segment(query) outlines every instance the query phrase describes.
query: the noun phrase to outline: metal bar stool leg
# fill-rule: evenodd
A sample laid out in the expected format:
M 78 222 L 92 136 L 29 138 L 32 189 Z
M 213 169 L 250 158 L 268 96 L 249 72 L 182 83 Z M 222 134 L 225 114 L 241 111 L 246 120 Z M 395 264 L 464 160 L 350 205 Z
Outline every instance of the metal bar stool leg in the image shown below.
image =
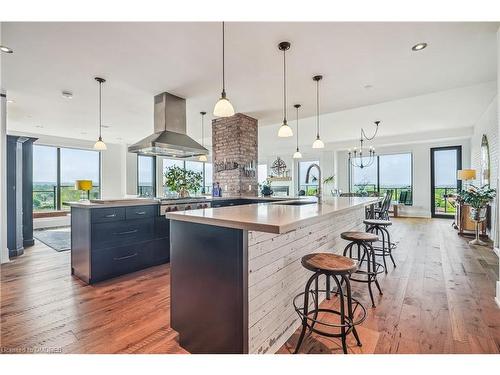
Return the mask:
M 340 283 L 337 278 L 334 274 L 333 278 L 335 281 L 337 285 L 338 289 L 338 293 L 340 310 L 341 333 L 341 338 L 343 350 L 344 354 L 348 354 L 347 348 L 346 337 L 345 316 L 345 305 L 344 294 Z
M 377 277 L 377 266 L 375 257 L 375 253 L 371 244 L 366 245 L 370 248 L 372 254 L 372 258 L 374 275 L 374 281 L 376 286 L 379 291 L 380 294 L 383 295 L 383 293 L 379 284 Z M 384 258 L 385 260 L 385 257 Z
M 308 314 L 309 296 L 309 292 L 311 284 L 314 279 L 318 277 L 318 273 L 314 273 L 310 278 L 306 284 L 304 296 L 304 309 L 303 313 L 304 313 L 302 320 L 302 329 L 294 354 L 298 353 L 306 332 L 308 326 L 307 321 Z
M 372 303 L 372 307 L 376 307 L 374 300 L 371 284 L 373 280 L 372 272 L 371 268 L 372 262 L 372 254 L 370 254 L 368 248 L 365 243 L 361 243 L 363 247 L 365 252 L 363 256 L 364 257 L 366 253 L 367 259 L 367 275 L 368 281 L 367 281 L 370 298 Z
M 385 271 L 386 275 L 388 273 L 386 261 L 386 241 L 385 232 L 385 228 L 380 228 L 380 232 L 382 236 L 382 255 Z
M 351 322 L 354 322 L 354 315 L 352 305 L 352 294 L 350 282 L 348 277 L 342 275 L 342 279 L 341 286 L 344 281 L 346 284 L 346 291 L 348 307 L 348 311 L 349 317 L 351 320 Z M 353 335 L 354 335 L 357 342 L 357 345 L 361 347 L 362 345 L 358 334 L 354 325 L 352 327 Z

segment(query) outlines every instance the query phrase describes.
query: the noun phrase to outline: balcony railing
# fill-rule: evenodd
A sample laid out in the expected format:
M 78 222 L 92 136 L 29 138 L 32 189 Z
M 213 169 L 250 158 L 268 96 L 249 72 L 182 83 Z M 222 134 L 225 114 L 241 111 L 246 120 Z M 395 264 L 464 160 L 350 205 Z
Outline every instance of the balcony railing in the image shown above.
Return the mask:
M 407 205 L 409 206 L 413 204 L 412 197 L 412 190 L 411 186 L 407 186 L 403 187 L 399 186 L 398 187 L 388 186 L 382 186 L 377 190 L 376 184 L 355 184 L 353 187 L 353 192 L 358 193 L 364 194 L 368 195 L 369 193 L 378 191 L 380 195 L 384 195 L 388 190 L 393 190 L 392 201 L 401 204 Z
M 456 210 L 455 206 L 451 203 L 448 198 L 453 195 L 457 193 L 457 187 L 434 187 L 434 194 L 435 212 L 445 214 L 455 214 Z
M 58 190 L 56 185 L 51 185 L 38 188 L 35 186 L 33 193 L 33 208 L 34 212 L 54 211 L 58 209 Z M 59 206 L 63 210 L 70 210 L 69 206 L 65 205 L 66 202 L 77 201 L 83 197 L 87 198 L 87 194 L 81 191 L 75 190 L 74 185 L 60 185 L 60 199 L 61 205 Z M 95 199 L 99 198 L 99 186 L 94 186 L 90 192 L 90 199 Z

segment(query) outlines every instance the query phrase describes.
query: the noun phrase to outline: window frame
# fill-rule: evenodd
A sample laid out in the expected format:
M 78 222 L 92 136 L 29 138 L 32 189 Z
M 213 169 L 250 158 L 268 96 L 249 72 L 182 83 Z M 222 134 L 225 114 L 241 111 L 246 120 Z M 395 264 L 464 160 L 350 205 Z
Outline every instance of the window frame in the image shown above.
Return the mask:
M 301 188 L 301 182 L 300 178 L 301 168 L 301 163 L 314 163 L 318 164 L 321 168 L 320 160 L 319 158 L 315 159 L 314 158 L 310 159 L 302 159 L 298 160 L 296 165 L 297 167 L 297 193 L 300 192 Z M 310 186 L 314 186 L 316 185 L 310 184 L 306 184 Z M 307 197 L 307 186 L 305 192 Z M 319 182 L 318 184 L 315 186 L 319 186 Z

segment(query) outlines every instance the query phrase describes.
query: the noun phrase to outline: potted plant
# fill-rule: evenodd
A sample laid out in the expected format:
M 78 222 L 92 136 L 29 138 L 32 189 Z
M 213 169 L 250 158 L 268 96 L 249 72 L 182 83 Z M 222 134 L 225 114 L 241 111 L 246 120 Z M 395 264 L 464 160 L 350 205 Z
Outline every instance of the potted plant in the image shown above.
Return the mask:
M 462 201 L 470 206 L 470 210 L 469 214 L 471 219 L 476 222 L 476 238 L 469 244 L 478 245 L 483 245 L 487 244 L 479 239 L 479 223 L 486 219 L 487 205 L 496 197 L 496 190 L 489 187 L 489 184 L 479 188 L 471 184 L 470 187 L 466 190 L 461 191 L 459 195 Z
M 271 188 L 271 182 L 269 178 L 268 178 L 262 183 L 261 188 L 261 192 L 263 196 L 267 197 L 272 195 L 273 193 L 272 189 Z
M 335 175 L 332 175 L 323 179 L 323 185 L 325 186 L 325 190 L 327 190 L 331 184 L 332 185 L 333 185 L 335 180 Z M 330 193 L 333 197 L 334 193 L 333 190 L 330 189 Z
M 202 181 L 202 175 L 201 173 L 183 169 L 177 166 L 172 166 L 166 170 L 164 174 L 165 180 L 165 184 L 169 189 L 169 190 L 177 192 L 181 198 L 189 197 L 189 192 L 196 193 L 200 190 Z

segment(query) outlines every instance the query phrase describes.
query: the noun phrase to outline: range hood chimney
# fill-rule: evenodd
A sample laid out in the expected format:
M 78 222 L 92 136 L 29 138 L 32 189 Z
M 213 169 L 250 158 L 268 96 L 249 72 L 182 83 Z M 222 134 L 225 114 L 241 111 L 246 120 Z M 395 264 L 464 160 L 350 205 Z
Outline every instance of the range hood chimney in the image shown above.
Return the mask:
M 154 97 L 154 133 L 138 142 L 128 147 L 129 152 L 140 154 L 157 155 L 180 158 L 186 158 L 209 154 L 208 150 L 191 138 L 186 133 L 186 100 L 166 92 L 165 92 Z

